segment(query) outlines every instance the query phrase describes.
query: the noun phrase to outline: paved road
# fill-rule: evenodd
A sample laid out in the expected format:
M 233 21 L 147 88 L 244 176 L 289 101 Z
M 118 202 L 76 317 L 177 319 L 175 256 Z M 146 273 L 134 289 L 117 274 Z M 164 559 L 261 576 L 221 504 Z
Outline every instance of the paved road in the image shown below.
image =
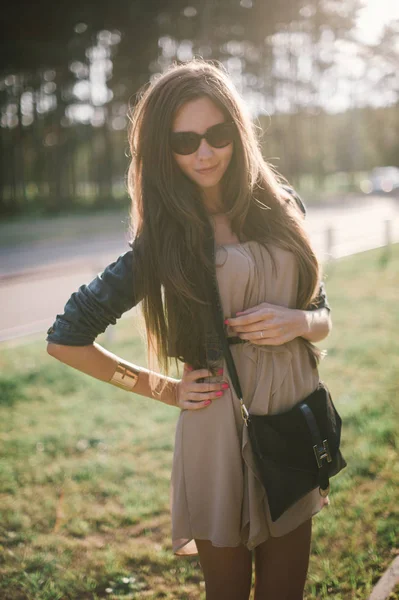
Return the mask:
M 129 249 L 125 225 L 121 223 L 119 232 L 94 235 L 92 231 L 89 240 L 75 239 L 58 243 L 54 239 L 40 243 L 21 244 L 18 248 L 0 250 L 0 343 L 34 334 L 40 334 L 44 337 L 45 332 L 52 323 L 56 314 L 61 312 L 67 299 L 81 284 L 89 281 L 108 264 L 113 261 L 122 253 Z M 386 222 L 390 222 L 390 234 L 392 242 L 399 242 L 399 198 L 373 197 L 331 207 L 308 208 L 307 227 L 313 244 L 321 260 L 340 257 L 385 245 L 387 230 Z

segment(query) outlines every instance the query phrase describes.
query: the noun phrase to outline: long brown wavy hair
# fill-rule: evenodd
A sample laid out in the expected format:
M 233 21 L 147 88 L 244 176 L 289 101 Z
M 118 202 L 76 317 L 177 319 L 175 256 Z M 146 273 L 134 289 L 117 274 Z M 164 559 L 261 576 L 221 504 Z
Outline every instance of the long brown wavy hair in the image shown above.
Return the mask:
M 233 120 L 237 128 L 232 157 L 221 183 L 224 211 L 231 221 L 231 228 L 240 240 L 255 240 L 262 244 L 273 243 L 295 254 L 299 272 L 297 308 L 307 309 L 316 297 L 320 281 L 320 267 L 303 227 L 301 214 L 282 186 L 283 178 L 263 159 L 256 130 L 244 103 L 222 66 L 198 59 L 187 63 L 175 65 L 140 91 L 130 114 L 129 144 L 132 158 L 128 173 L 128 189 L 132 199 L 131 226 L 133 238 L 131 245 L 135 254 L 136 278 L 142 294 L 142 307 L 147 337 L 148 358 L 168 374 L 170 356 L 188 362 L 196 368 L 207 366 L 206 340 L 212 325 L 210 283 L 214 267 L 205 248 L 213 231 L 209 216 L 204 208 L 199 187 L 180 170 L 172 154 L 169 139 L 173 121 L 178 111 L 186 102 L 206 96 L 221 110 L 227 120 Z M 321 351 L 305 340 L 314 365 Z

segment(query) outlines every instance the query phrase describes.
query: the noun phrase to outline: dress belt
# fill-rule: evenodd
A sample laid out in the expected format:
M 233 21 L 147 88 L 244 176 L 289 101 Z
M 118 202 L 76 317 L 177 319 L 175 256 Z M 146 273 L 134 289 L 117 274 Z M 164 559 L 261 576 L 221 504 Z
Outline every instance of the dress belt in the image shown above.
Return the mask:
M 245 343 L 248 340 L 245 340 L 239 337 L 235 336 L 233 337 L 227 337 L 228 343 L 231 344 Z

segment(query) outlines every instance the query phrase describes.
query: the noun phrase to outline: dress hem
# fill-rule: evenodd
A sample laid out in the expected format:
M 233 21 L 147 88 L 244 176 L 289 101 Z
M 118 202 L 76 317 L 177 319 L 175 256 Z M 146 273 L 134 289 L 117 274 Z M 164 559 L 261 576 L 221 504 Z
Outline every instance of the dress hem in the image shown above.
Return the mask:
M 323 508 L 327 507 L 331 504 L 327 497 L 327 502 L 323 504 L 311 513 L 312 514 L 301 520 L 294 528 L 279 535 L 270 535 L 266 537 L 263 533 L 257 538 L 245 544 L 241 541 L 236 544 L 222 544 L 207 538 L 189 536 L 180 538 L 187 540 L 175 548 L 173 550 L 173 554 L 179 557 L 194 556 L 198 555 L 198 550 L 189 551 L 191 549 L 183 550 L 187 545 L 195 546 L 195 539 L 210 541 L 213 546 L 219 548 L 234 548 L 243 545 L 250 551 L 254 550 L 259 545 L 267 541 L 270 537 L 277 538 L 289 534 L 303 524 L 306 520 L 311 519 L 323 510 Z

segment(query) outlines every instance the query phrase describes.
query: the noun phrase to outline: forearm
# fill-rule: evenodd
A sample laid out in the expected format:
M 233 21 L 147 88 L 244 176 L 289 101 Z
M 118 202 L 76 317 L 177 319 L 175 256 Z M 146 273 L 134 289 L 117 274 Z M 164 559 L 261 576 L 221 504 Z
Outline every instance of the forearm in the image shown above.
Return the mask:
M 302 324 L 301 329 L 301 337 L 311 342 L 317 342 L 326 338 L 329 334 L 332 328 L 332 323 L 329 310 L 325 308 L 321 308 L 313 311 L 300 311 Z
M 47 347 L 47 352 L 52 356 L 65 364 L 102 381 L 109 382 L 114 373 L 120 358 L 96 343 L 85 346 L 69 346 L 49 343 Z M 178 380 L 172 378 L 159 375 L 160 379 L 167 382 L 165 388 L 160 395 L 154 395 L 149 384 L 149 379 L 150 371 L 144 368 L 135 365 L 124 360 L 124 363 L 130 364 L 132 367 L 141 369 L 138 380 L 132 391 L 140 395 L 158 400 L 166 404 L 175 406 L 175 386 Z

